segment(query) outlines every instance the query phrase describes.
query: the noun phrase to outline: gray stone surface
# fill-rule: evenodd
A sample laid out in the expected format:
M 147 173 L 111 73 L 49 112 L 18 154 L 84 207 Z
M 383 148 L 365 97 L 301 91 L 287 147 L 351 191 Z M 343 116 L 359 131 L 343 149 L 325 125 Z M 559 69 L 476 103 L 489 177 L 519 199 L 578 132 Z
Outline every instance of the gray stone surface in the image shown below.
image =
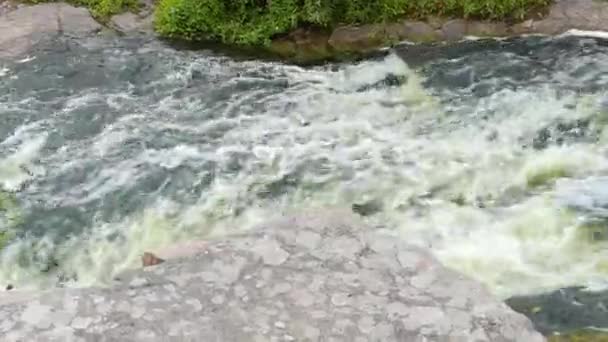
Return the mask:
M 85 8 L 78 8 L 62 3 L 51 3 L 32 6 L 24 6 L 0 16 L 0 58 L 9 58 L 17 56 L 26 52 L 42 38 L 57 35 L 65 35 L 79 37 L 97 32 L 102 28 L 100 24 L 96 22 Z
M 453 19 L 455 20 L 450 20 L 444 23 L 441 29 L 444 40 L 449 41 L 455 41 L 463 39 L 467 33 L 468 21 L 461 19 Z
M 269 222 L 258 229 L 220 241 L 210 241 L 204 250 L 196 248 L 198 254 L 167 261 L 159 265 L 126 273 L 111 288 L 57 289 L 40 294 L 7 292 L 0 299 L 0 332 L 3 342 L 28 341 L 216 341 L 228 342 L 259 341 L 413 341 L 456 341 L 469 342 L 544 341 L 543 337 L 533 330 L 529 320 L 495 299 L 479 284 L 443 267 L 427 252 L 370 229 L 348 211 L 327 210 L 307 212 Z
M 549 34 L 547 35 L 559 34 L 571 29 L 602 31 L 608 31 L 608 2 L 595 0 L 555 0 L 547 16 L 538 20 L 529 20 L 523 23 L 519 23 L 513 26 L 511 31 L 513 34 L 532 33 Z
M 508 33 L 508 27 L 505 23 L 499 22 L 477 21 L 472 21 L 467 24 L 466 34 L 478 37 L 487 37 L 506 36 Z
M 125 33 L 149 33 L 153 31 L 153 15 L 149 14 L 146 16 L 142 16 L 130 12 L 126 12 L 121 14 L 115 15 L 110 19 L 110 26 L 120 32 Z
M 14 2 L 11 0 L 0 0 L 0 16 L 5 14 L 16 9 L 18 5 Z
M 391 38 L 401 40 L 406 40 L 414 42 L 424 42 L 435 41 L 441 38 L 439 31 L 433 28 L 431 24 L 420 21 L 411 21 L 407 20 L 399 23 L 389 24 L 386 29 L 387 33 Z
M 331 35 L 328 40 L 328 44 L 337 51 L 364 51 L 369 49 L 373 49 L 384 42 L 384 27 L 380 25 L 363 25 L 361 26 L 348 26 L 337 28 Z

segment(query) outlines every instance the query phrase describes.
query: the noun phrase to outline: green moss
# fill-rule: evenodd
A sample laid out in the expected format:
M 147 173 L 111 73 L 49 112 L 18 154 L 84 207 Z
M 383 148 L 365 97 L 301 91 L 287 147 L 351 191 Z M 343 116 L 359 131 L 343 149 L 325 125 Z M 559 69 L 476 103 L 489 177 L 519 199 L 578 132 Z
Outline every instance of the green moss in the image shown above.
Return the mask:
M 385 22 L 405 17 L 422 18 L 429 16 L 467 17 L 491 19 L 522 19 L 529 11 L 548 4 L 551 0 L 354 0 L 205 0 L 161 0 L 155 12 L 155 28 L 162 36 L 191 40 L 215 40 L 230 44 L 251 45 L 268 44 L 274 36 L 284 34 L 298 27 L 314 26 L 324 28 L 330 28 L 340 24 L 355 24 Z
M 11 232 L 5 231 L 0 231 L 0 250 L 5 247 L 8 243 L 13 237 L 13 235 Z
M 14 227 L 22 223 L 22 219 L 21 212 L 14 194 L 0 189 L 0 214 L 4 218 L 6 226 L 10 228 Z
M 0 249 L 4 247 L 14 236 L 14 229 L 23 222 L 20 208 L 15 197 L 12 193 L 4 191 L 0 189 Z
M 113 15 L 128 11 L 135 11 L 138 7 L 138 0 L 67 0 L 67 2 L 75 6 L 83 6 L 88 8 L 93 16 L 100 21 L 105 22 Z M 56 2 L 59 0 L 24 0 L 24 2 L 32 4 Z
M 557 335 L 553 335 L 548 337 L 548 342 L 608 342 L 608 333 L 599 331 L 589 330 L 583 330 Z
M 566 168 L 555 166 L 556 167 L 545 168 L 528 174 L 526 179 L 528 188 L 534 188 L 548 184 L 559 178 L 567 177 L 570 176 L 570 172 Z

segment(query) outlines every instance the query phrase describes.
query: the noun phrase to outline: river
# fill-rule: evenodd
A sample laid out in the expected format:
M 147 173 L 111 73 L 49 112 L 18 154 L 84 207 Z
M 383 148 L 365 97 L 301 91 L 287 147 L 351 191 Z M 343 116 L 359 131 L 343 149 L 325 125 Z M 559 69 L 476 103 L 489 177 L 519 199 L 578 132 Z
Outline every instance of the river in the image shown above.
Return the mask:
M 207 51 L 177 50 L 157 41 L 137 38 L 98 38 L 77 42 L 63 39 L 46 43 L 21 60 L 0 62 L 0 181 L 3 197 L 14 197 L 14 205 L 2 208 L 0 224 L 17 234 L 0 257 L 0 283 L 23 287 L 86 286 L 106 282 L 123 269 L 139 265 L 141 252 L 179 240 L 209 238 L 250 228 L 275 214 L 309 207 L 350 206 L 363 213 L 374 229 L 384 229 L 412 243 L 429 247 L 442 262 L 486 284 L 499 298 L 536 293 L 577 285 L 603 289 L 608 283 L 608 161 L 606 148 L 608 113 L 608 41 L 588 37 L 564 36 L 555 38 L 533 37 L 460 43 L 445 47 L 402 46 L 384 56 L 351 64 L 334 64 L 305 68 L 274 62 L 236 59 Z

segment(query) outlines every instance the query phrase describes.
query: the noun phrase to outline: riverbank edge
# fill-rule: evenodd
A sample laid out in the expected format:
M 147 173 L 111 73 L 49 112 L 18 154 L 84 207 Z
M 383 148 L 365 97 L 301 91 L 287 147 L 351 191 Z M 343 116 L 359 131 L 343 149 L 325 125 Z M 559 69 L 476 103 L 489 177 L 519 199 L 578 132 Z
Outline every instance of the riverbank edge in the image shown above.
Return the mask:
M 141 0 L 138 13 L 128 12 L 115 15 L 100 24 L 122 35 L 142 34 L 157 37 L 172 45 L 190 49 L 209 48 L 230 54 L 250 56 L 263 59 L 278 60 L 302 65 L 322 63 L 332 61 L 348 61 L 371 56 L 382 50 L 401 44 L 418 43 L 446 43 L 459 41 L 469 38 L 505 38 L 532 34 L 547 35 L 557 35 L 573 29 L 588 31 L 608 31 L 608 2 L 596 0 L 556 0 L 547 8 L 539 9 L 529 14 L 528 19 L 520 22 L 491 21 L 430 17 L 425 20 L 413 20 L 405 19 L 393 22 L 375 24 L 339 26 L 332 30 L 299 28 L 283 36 L 275 38 L 268 46 L 242 47 L 204 41 L 190 42 L 164 38 L 154 32 L 154 19 L 155 5 L 152 1 Z M 12 2 L 13 6 L 4 11 L 0 11 L 0 18 L 25 7 L 34 7 L 42 5 L 29 6 Z
M 339 26 L 332 30 L 312 29 L 299 28 L 286 35 L 276 38 L 266 47 L 255 47 L 245 48 L 209 42 L 188 42 L 173 40 L 166 41 L 191 48 L 202 47 L 209 47 L 225 51 L 248 54 L 267 59 L 275 59 L 298 64 L 315 64 L 331 61 L 347 61 L 372 55 L 383 49 L 392 47 L 399 44 L 418 43 L 436 43 L 460 41 L 469 37 L 478 38 L 504 38 L 531 34 L 550 35 L 558 35 L 572 29 L 591 31 L 608 31 L 608 3 L 594 0 L 555 0 L 546 8 L 541 8 L 530 13 L 526 20 L 518 22 L 478 20 L 451 18 L 430 17 L 425 20 L 413 20 L 405 19 L 387 23 Z M 124 34 L 138 31 L 153 34 L 154 27 L 153 10 L 147 2 L 144 11 L 137 14 L 125 13 L 113 16 L 108 23 L 110 27 Z
M 381 49 L 405 43 L 440 43 L 460 41 L 469 38 L 505 38 L 532 34 L 545 35 L 558 35 L 574 29 L 585 31 L 608 31 L 608 3 L 592 0 L 556 0 L 547 9 L 540 9 L 521 22 L 489 21 L 430 17 L 425 20 L 403 20 L 396 22 L 355 26 L 342 26 L 330 31 L 315 31 L 299 29 L 283 37 L 273 40 L 268 50 L 281 58 L 299 63 L 316 62 L 327 60 L 341 60 L 369 54 Z
M 251 47 L 247 48 L 210 42 L 187 42 L 176 40 L 166 40 L 172 43 L 190 48 L 204 47 L 253 56 L 266 59 L 275 59 L 298 64 L 317 64 L 329 61 L 347 61 L 370 56 L 381 50 L 400 44 L 417 43 L 446 43 L 459 41 L 469 38 L 505 38 L 532 34 L 547 35 L 558 35 L 572 29 L 588 31 L 608 31 L 608 2 L 593 0 L 555 0 L 546 8 L 540 8 L 529 13 L 525 20 L 517 22 L 462 19 L 456 18 L 429 17 L 424 20 L 416 20 L 404 19 L 386 23 L 338 26 L 334 29 L 299 28 L 283 36 L 275 38 L 267 47 Z M 153 10 L 148 2 L 143 8 L 147 9 L 138 14 L 128 13 L 113 16 L 108 24 L 112 28 L 124 33 L 139 31 L 153 34 L 154 27 Z

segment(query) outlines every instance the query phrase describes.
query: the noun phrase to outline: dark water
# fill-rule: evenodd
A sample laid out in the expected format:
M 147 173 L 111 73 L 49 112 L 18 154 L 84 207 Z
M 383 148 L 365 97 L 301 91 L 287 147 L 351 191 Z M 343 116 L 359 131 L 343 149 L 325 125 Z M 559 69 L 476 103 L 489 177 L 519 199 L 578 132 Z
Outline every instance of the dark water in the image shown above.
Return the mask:
M 383 57 L 352 64 L 336 64 L 307 68 L 224 56 L 207 51 L 176 50 L 156 41 L 101 38 L 82 41 L 61 40 L 46 42 L 24 59 L 0 62 L 0 184 L 6 197 L 14 197 L 16 208 L 4 208 L 0 226 L 16 235 L 0 258 L 0 283 L 21 286 L 87 285 L 106 281 L 118 272 L 136 264 L 142 251 L 182 239 L 220 235 L 243 229 L 284 210 L 327 205 L 350 206 L 363 213 L 373 226 L 388 228 L 412 243 L 428 246 L 445 263 L 486 283 L 500 298 L 548 292 L 568 286 L 605 286 L 608 282 L 608 256 L 603 211 L 608 205 L 605 104 L 608 75 L 608 44 L 602 40 L 578 37 L 532 38 L 497 41 L 476 41 L 443 46 L 403 46 Z M 548 317 L 547 329 L 570 325 Z M 596 310 L 584 302 L 582 310 Z M 573 324 L 578 327 L 587 324 L 583 319 Z

